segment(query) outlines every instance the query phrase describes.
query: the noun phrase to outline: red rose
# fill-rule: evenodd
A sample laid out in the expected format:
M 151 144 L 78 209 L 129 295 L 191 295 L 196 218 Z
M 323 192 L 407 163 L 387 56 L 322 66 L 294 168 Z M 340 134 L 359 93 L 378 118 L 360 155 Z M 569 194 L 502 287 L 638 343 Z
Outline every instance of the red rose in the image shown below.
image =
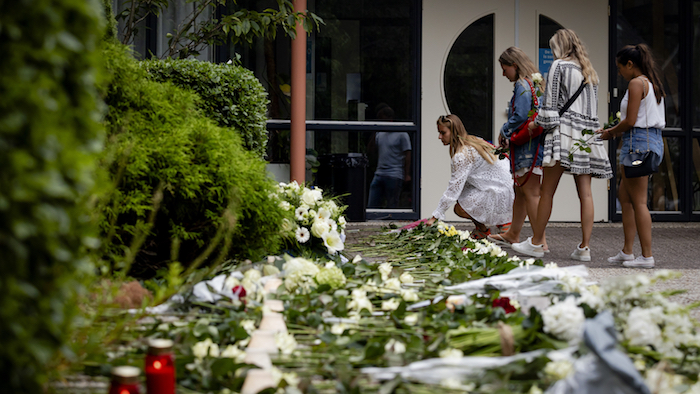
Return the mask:
M 246 292 L 245 288 L 243 286 L 237 285 L 238 286 L 234 286 L 232 290 L 233 291 L 233 295 L 241 299 L 245 298 L 247 293 Z
M 516 308 L 511 305 L 510 300 L 508 297 L 502 297 L 493 300 L 492 307 L 499 307 L 503 308 L 506 314 L 516 312 Z

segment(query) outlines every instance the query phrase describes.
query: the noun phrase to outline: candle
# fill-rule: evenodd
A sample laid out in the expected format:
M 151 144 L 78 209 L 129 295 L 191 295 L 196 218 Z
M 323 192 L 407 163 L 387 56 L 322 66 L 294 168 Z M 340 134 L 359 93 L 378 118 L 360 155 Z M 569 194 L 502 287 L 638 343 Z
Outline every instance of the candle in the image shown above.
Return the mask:
M 140 394 L 138 382 L 140 374 L 139 368 L 128 366 L 118 366 L 113 368 L 111 372 L 112 376 L 110 387 L 109 394 Z
M 153 339 L 149 341 L 149 345 L 145 363 L 146 385 L 148 394 L 175 394 L 175 386 L 176 378 L 175 373 L 174 356 L 172 352 L 173 341 L 166 339 Z

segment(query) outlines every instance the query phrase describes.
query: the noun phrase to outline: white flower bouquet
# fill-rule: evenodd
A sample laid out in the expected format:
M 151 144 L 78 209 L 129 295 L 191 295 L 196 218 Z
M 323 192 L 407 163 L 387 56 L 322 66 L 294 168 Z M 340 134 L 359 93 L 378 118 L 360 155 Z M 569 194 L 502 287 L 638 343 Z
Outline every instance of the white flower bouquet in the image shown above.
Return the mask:
M 343 213 L 346 207 L 338 205 L 333 199 L 323 197 L 322 189 L 316 187 L 309 188 L 294 181 L 290 183 L 279 183 L 277 191 L 274 197 L 280 200 L 279 206 L 293 214 L 294 220 L 286 224 L 284 231 L 287 235 L 288 244 L 299 251 L 309 251 L 326 253 L 330 255 L 336 254 L 344 249 L 345 229 L 346 221 Z

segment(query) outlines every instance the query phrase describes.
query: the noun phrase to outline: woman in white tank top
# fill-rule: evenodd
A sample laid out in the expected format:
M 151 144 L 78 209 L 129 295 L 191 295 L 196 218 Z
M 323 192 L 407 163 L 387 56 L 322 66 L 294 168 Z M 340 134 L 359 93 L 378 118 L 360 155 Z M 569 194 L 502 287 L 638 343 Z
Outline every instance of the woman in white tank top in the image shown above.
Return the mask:
M 641 44 L 634 46 L 626 46 L 617 53 L 616 60 L 619 74 L 629 82 L 628 89 L 621 103 L 621 122 L 612 128 L 597 131 L 605 141 L 622 135 L 619 163 L 633 150 L 637 152 L 653 151 L 657 154 L 658 166 L 663 156 L 663 147 L 662 130 L 665 126 L 665 117 L 664 92 L 651 51 L 647 45 Z M 622 209 L 624 245 L 621 251 L 615 256 L 608 258 L 609 263 L 622 263 L 625 267 L 642 268 L 654 268 L 655 262 L 652 254 L 651 217 L 647 204 L 648 182 L 649 176 L 627 178 L 623 172 L 618 194 Z M 634 258 L 633 247 L 636 234 L 639 236 L 642 252 L 641 256 Z

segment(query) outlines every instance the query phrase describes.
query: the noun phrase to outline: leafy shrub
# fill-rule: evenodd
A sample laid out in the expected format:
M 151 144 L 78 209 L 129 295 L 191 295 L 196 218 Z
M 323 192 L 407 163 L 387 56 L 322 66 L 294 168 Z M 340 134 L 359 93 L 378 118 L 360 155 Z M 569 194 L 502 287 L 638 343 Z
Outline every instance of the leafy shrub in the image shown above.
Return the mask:
M 206 115 L 217 122 L 219 126 L 233 128 L 241 134 L 245 147 L 262 158 L 265 154 L 268 137 L 266 127 L 266 113 L 268 102 L 267 93 L 251 71 L 239 66 L 198 61 L 193 59 L 185 60 L 150 60 L 139 63 L 146 69 L 153 80 L 161 82 L 169 81 L 180 87 L 195 91 L 202 99 L 198 105 Z
M 77 310 L 75 299 L 94 270 L 85 255 L 88 244 L 94 245 L 95 228 L 89 220 L 88 196 L 93 188 L 96 157 L 102 146 L 102 133 L 99 121 L 98 97 L 94 84 L 98 77 L 99 55 L 97 46 L 102 33 L 100 2 L 80 0 L 29 0 L 21 2 L 0 2 L 0 49 L 3 59 L 0 63 L 0 181 L 0 364 L 3 392 L 22 393 L 44 392 L 52 362 L 66 355 L 65 347 Z
M 231 256 L 258 258 L 267 253 L 274 253 L 280 246 L 280 224 L 285 213 L 269 196 L 274 190 L 274 184 L 266 175 L 264 161 L 243 148 L 238 135 L 218 126 L 198 110 L 202 101 L 197 94 L 168 83 L 157 82 L 146 78 L 146 72 L 121 44 L 108 43 L 103 55 L 112 80 L 104 88 L 105 101 L 109 107 L 106 123 L 109 143 L 103 159 L 117 186 L 103 205 L 101 226 L 112 247 L 111 252 L 117 255 L 143 232 L 148 234 L 132 269 L 133 275 L 148 276 L 171 259 L 171 251 L 179 246 L 180 261 L 188 262 L 206 248 L 217 235 L 217 229 L 229 219 L 224 213 L 229 207 L 236 222 L 231 241 Z M 149 227 L 149 218 L 155 206 L 153 198 L 163 191 L 153 226 Z

